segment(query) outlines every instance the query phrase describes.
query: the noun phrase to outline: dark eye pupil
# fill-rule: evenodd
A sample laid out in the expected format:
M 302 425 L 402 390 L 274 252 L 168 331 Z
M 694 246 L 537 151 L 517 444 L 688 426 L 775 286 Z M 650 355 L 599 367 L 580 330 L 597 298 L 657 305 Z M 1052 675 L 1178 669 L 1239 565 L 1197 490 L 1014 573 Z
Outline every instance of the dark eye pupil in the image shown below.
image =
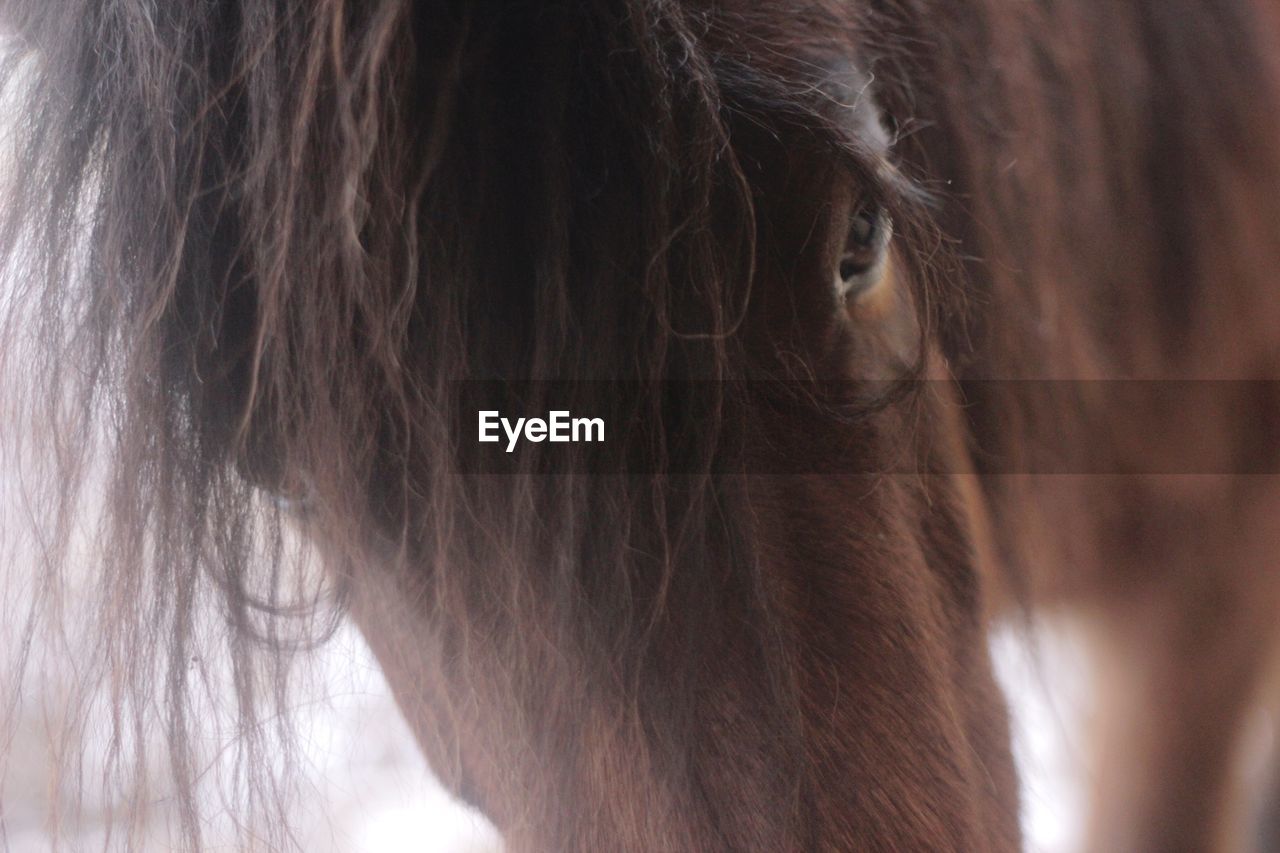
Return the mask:
M 879 212 L 878 208 L 872 206 L 862 209 L 852 220 L 850 234 L 851 242 L 862 248 L 871 248 L 877 235 Z
M 839 277 L 848 284 L 872 268 L 876 262 L 881 246 L 881 211 L 876 205 L 866 205 L 855 215 L 850 223 L 844 255 L 839 263 Z

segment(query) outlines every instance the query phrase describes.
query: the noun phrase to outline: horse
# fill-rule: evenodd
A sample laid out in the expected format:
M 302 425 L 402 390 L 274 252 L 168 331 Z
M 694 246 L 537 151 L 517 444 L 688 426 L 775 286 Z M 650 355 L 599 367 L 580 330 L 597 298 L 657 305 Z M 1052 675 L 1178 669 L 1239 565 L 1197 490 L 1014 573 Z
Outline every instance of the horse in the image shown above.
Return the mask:
M 206 847 L 197 709 L 221 678 L 208 661 L 225 654 L 239 760 L 229 803 L 244 814 L 245 846 L 289 847 L 291 829 L 269 818 L 284 789 L 269 754 L 293 660 L 345 613 L 367 639 L 424 754 L 447 788 L 491 818 L 511 850 L 1018 850 L 1019 782 L 987 641 L 997 619 L 1060 612 L 1087 625 L 1103 666 L 1087 844 L 1091 850 L 1229 850 L 1254 834 L 1238 769 L 1250 715 L 1265 702 L 1280 640 L 1276 457 L 1280 241 L 1280 21 L 1262 0 L 962 0 L 588 0 L 473 4 L 442 0 L 4 0 L 5 96 L 14 107 L 0 235 L 7 291 L 3 330 L 7 395 L 51 460 L 22 486 L 40 526 L 36 601 L 19 637 L 80 626 L 95 640 L 75 683 L 107 691 L 112 752 L 103 780 L 132 779 L 115 842 L 139 845 L 149 772 L 171 776 L 179 803 L 175 844 Z M 560 410 L 601 420 L 606 441 L 481 446 L 474 431 L 479 411 L 525 416 Z M 63 578 L 80 564 L 93 582 L 89 617 L 70 627 Z M 75 544 L 76 519 L 97 501 L 88 558 Z M 142 734 L 164 733 L 163 772 Z M 86 725 L 73 701 L 66 728 Z

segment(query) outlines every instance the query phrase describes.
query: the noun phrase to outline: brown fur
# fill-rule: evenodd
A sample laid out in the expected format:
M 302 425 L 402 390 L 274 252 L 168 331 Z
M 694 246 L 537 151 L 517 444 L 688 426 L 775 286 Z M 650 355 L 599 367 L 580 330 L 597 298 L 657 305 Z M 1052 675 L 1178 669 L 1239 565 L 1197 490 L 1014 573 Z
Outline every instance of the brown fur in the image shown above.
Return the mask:
M 1016 850 L 1018 801 L 1003 705 L 992 676 L 985 636 L 999 600 L 1074 607 L 1092 618 L 1119 669 L 1101 734 L 1106 764 L 1090 841 L 1097 850 L 1209 849 L 1233 828 L 1232 749 L 1275 640 L 1277 483 L 1226 471 L 1271 471 L 1276 402 L 1264 383 L 1240 406 L 1186 412 L 1168 401 L 1102 402 L 1094 379 L 1276 379 L 1278 304 L 1268 288 L 1280 261 L 1280 72 L 1274 19 L 1262 2 L 563 3 L 145 1 L 3 3 L 14 36 L 10 89 L 22 106 L 0 245 L 7 259 L 6 365 L 22 363 L 13 403 L 43 413 L 55 468 L 40 487 L 51 532 L 40 568 L 57 578 L 90 469 L 86 447 L 105 432 L 107 516 L 98 542 L 99 648 L 84 685 L 106 679 L 114 705 L 120 776 L 145 768 L 147 725 L 164 724 L 189 846 L 201 845 L 191 700 L 214 680 L 198 661 L 207 645 L 230 650 L 249 833 L 266 826 L 281 785 L 260 771 L 271 741 L 263 689 L 288 683 L 292 631 L 324 634 L 314 620 L 318 593 L 296 567 L 282 525 L 299 527 L 322 555 L 337 603 L 350 605 L 407 717 L 445 783 L 492 818 L 514 850 Z M 628 380 L 569 384 L 570 406 L 631 427 L 627 474 L 550 474 L 546 445 L 500 476 L 461 472 L 457 418 L 471 419 L 477 390 L 459 380 Z M 855 200 L 874 196 L 895 223 L 892 299 L 875 310 L 840 310 L 832 301 L 830 261 Z M 1195 438 L 1208 477 L 1148 473 Z M 852 118 L 878 109 L 895 140 L 887 155 Z M 557 473 L 593 465 L 591 446 L 555 448 Z M 882 400 L 845 392 L 872 378 L 909 380 Z M 140 800 L 118 818 L 132 844 L 143 818 Z M 522 384 L 530 411 L 546 410 L 548 385 Z

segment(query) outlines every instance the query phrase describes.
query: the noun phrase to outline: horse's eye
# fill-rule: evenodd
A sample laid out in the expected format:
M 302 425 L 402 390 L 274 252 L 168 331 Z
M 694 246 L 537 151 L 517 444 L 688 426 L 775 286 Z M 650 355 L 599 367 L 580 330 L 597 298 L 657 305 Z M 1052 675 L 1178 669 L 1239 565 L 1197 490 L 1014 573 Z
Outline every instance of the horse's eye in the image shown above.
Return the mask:
M 859 208 L 851 219 L 837 272 L 837 291 L 842 298 L 854 298 L 870 290 L 882 277 L 892 230 L 890 221 L 879 206 L 873 203 L 868 203 Z

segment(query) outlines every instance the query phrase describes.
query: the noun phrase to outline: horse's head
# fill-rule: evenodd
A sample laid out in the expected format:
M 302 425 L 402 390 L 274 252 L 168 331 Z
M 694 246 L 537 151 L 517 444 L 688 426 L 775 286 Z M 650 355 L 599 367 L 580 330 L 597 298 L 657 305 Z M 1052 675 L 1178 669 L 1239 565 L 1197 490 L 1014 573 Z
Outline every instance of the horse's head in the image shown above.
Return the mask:
M 987 664 L 973 512 L 958 478 L 928 472 L 963 469 L 961 426 L 945 390 L 917 381 L 947 372 L 932 331 L 962 286 L 920 185 L 929 175 L 893 147 L 905 117 L 888 114 L 894 84 L 859 47 L 859 23 L 846 8 L 694 9 L 674 4 L 600 4 L 579 8 L 510 7 L 450 21 L 418 12 L 412 82 L 391 106 L 411 125 L 385 179 L 413 188 L 409 244 L 401 231 L 361 238 L 365 266 L 405 252 L 405 277 L 377 279 L 404 322 L 385 315 L 351 337 L 361 352 L 379 338 L 392 354 L 378 383 L 362 368 L 352 411 L 379 421 L 354 436 L 368 459 L 365 491 L 374 505 L 340 513 L 378 531 L 380 565 L 359 567 L 351 580 L 357 618 L 382 658 L 436 766 L 517 842 L 668 849 L 776 849 L 875 842 L 896 849 L 1013 847 L 1017 812 L 1003 716 Z M 626 463 L 594 477 L 564 475 L 593 466 L 595 445 L 527 444 L 510 472 L 492 476 L 456 472 L 457 459 L 477 452 L 474 406 L 459 379 L 567 380 L 520 384 L 514 416 L 536 416 L 556 407 L 603 419 Z M 381 385 L 390 406 L 368 396 Z
M 514 844 L 546 849 L 1014 848 L 1017 812 L 1006 734 L 984 643 L 975 513 L 958 478 L 929 473 L 964 470 L 962 431 L 949 395 L 917 381 L 947 375 L 939 322 L 952 322 L 960 271 L 932 204 L 927 146 L 904 135 L 921 116 L 893 46 L 904 43 L 877 4 L 696 4 L 602 0 L 581 3 L 239 2 L 139 10 L 122 3 L 21 16 L 25 36 L 46 52 L 53 167 L 44 172 L 71 214 L 78 198 L 93 211 L 93 330 L 125 356 L 124 456 L 162 460 L 146 467 L 194 535 L 159 539 L 160 556 L 192 573 L 213 564 L 234 612 L 246 612 L 244 526 L 254 488 L 284 497 L 325 552 L 436 770 L 492 816 Z M 603 420 L 610 445 L 524 445 L 503 474 L 476 473 L 479 384 L 535 416 L 557 407 Z M 51 228 L 43 237 L 68 259 L 75 249 Z

